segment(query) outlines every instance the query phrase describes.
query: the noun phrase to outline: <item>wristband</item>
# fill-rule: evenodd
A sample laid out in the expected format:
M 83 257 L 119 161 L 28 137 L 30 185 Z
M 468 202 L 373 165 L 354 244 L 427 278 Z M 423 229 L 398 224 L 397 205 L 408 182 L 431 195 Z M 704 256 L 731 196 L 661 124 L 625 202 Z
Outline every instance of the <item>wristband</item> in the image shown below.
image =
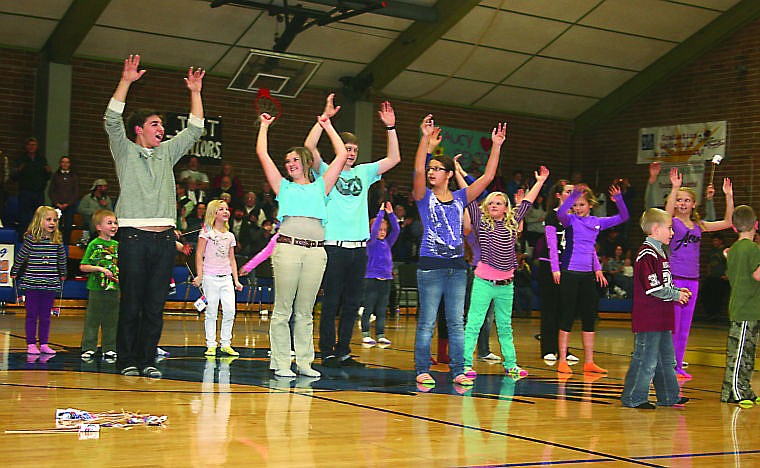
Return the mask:
M 396 126 L 394 125 L 392 126 L 386 126 L 386 130 L 388 131 L 395 130 L 396 128 Z

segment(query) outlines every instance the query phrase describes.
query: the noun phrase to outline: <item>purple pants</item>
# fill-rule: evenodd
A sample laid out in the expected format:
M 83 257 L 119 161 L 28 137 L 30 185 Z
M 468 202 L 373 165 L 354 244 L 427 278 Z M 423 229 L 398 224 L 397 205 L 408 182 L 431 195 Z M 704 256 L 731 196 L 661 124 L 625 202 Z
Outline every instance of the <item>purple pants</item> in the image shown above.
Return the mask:
M 673 280 L 675 288 L 686 288 L 693 294 L 685 305 L 675 302 L 675 328 L 673 334 L 673 340 L 676 362 L 676 370 L 681 370 L 693 316 L 698 294 L 699 280 L 674 277 Z
M 51 318 L 51 310 L 56 295 L 56 291 L 38 290 L 29 289 L 25 291 L 26 317 L 25 326 L 27 344 L 37 344 L 37 325 L 39 321 L 39 344 L 48 344 Z

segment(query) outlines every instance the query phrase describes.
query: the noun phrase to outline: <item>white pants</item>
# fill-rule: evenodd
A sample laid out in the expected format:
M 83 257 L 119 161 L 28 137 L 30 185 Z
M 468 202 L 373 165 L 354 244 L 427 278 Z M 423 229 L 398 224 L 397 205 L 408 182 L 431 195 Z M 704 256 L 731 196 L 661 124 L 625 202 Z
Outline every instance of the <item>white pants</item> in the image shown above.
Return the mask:
M 221 302 L 223 312 L 220 337 L 222 347 L 228 347 L 231 345 L 232 331 L 235 315 L 235 291 L 231 274 L 222 276 L 212 275 L 204 275 L 202 282 L 203 291 L 208 303 L 205 312 L 205 320 L 204 320 L 206 343 L 206 347 L 216 347 L 216 322 L 219 304 Z

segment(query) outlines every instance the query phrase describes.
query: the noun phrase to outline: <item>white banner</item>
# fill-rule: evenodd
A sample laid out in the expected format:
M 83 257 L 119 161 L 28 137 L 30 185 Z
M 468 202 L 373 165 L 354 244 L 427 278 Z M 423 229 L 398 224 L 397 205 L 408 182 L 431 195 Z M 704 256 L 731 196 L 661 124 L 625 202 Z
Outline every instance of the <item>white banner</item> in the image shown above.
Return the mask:
M 637 164 L 647 164 L 657 161 L 673 164 L 711 160 L 717 154 L 725 156 L 727 121 L 711 122 L 647 128 L 641 128 L 639 132 L 639 142 Z
M 678 167 L 679 172 L 682 176 L 682 187 L 688 187 L 694 189 L 697 195 L 697 204 L 701 205 L 704 192 L 704 178 L 705 168 L 704 163 L 700 163 L 677 165 L 669 165 L 663 164 L 659 175 L 656 184 L 659 190 L 659 195 L 656 206 L 663 208 L 665 204 L 672 187 L 669 176 L 670 168 L 674 166 Z M 715 189 L 721 191 L 720 186 Z

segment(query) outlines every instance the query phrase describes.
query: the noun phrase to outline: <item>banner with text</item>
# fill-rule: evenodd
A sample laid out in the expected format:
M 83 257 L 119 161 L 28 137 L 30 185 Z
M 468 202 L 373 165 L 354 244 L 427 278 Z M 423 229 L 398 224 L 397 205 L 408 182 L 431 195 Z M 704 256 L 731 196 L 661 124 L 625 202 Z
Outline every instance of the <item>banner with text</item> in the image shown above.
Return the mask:
M 439 146 L 435 149 L 434 154 L 444 154 L 448 156 L 453 157 L 461 153 L 460 164 L 467 171 L 471 173 L 475 171 L 479 173 L 483 172 L 492 146 L 491 135 L 487 133 L 477 131 L 440 126 L 442 140 Z
M 206 117 L 204 131 L 201 138 L 186 154 L 198 156 L 202 163 L 220 163 L 222 159 L 222 121 L 221 117 Z M 165 126 L 165 138 L 169 139 L 187 127 L 188 114 L 182 114 L 167 112 Z
M 647 128 L 641 128 L 639 132 L 639 142 L 637 164 L 646 164 L 657 161 L 673 164 L 710 160 L 717 154 L 725 156 L 727 121 L 711 122 Z

